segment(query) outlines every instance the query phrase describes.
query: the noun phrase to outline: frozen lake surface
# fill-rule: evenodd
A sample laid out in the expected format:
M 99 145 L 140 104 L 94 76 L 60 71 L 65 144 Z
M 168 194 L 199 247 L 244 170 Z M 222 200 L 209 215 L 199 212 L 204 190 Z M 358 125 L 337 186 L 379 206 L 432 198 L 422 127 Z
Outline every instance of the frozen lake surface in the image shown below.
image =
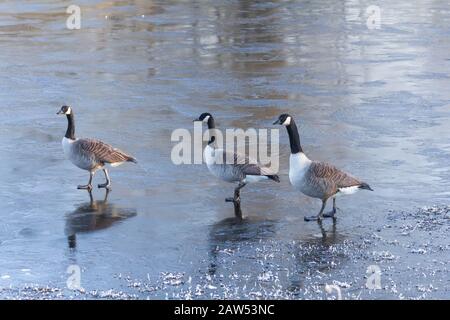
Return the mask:
M 212 1 L 208 3 L 188 1 L 77 1 L 82 9 L 81 30 L 66 29 L 66 1 L 44 1 L 40 4 L 25 4 L 9 0 L 0 2 L 0 173 L 2 180 L 0 187 L 0 298 L 123 299 L 231 298 L 276 299 L 335 299 L 338 294 L 325 292 L 325 284 L 339 286 L 344 299 L 441 299 L 450 297 L 449 257 L 450 165 L 450 6 L 447 1 L 406 2 L 378 1 L 381 11 L 381 29 L 369 30 L 365 12 L 371 1 Z M 289 142 L 285 130 L 281 131 L 281 184 L 261 183 L 246 187 L 242 193 L 243 222 L 234 220 L 232 206 L 223 199 L 231 195 L 233 186 L 211 178 L 204 165 L 172 165 L 170 133 L 177 128 L 193 129 L 192 119 L 207 110 L 214 114 L 219 128 L 269 128 L 280 113 L 290 112 L 297 119 L 304 148 L 310 158 L 331 162 L 368 182 L 376 190 L 338 199 L 338 222 L 304 223 L 303 216 L 317 213 L 321 202 L 298 194 L 288 183 Z M 75 107 L 78 136 L 100 138 L 138 157 L 140 165 L 128 164 L 111 171 L 113 190 L 105 201 L 105 191 L 95 190 L 91 201 L 87 192 L 75 189 L 89 177 L 64 159 L 61 144 L 67 121 L 55 114 L 64 103 Z M 81 291 L 71 291 L 66 287 L 68 267 L 74 265 L 81 267 Z M 381 271 L 381 290 L 366 289 L 367 267 L 377 265 Z M 101 172 L 96 178 L 95 185 L 103 179 Z

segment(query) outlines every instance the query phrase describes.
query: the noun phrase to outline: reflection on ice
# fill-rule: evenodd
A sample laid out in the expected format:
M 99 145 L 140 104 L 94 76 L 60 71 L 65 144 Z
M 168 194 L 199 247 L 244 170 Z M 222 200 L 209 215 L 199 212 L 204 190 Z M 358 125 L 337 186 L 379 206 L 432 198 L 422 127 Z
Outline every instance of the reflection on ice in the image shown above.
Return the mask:
M 81 204 L 71 213 L 67 214 L 65 231 L 68 238 L 68 243 L 70 248 L 76 248 L 76 234 L 78 233 L 91 232 L 111 227 L 114 224 L 125 219 L 136 216 L 136 209 L 121 208 L 113 204 L 108 202 L 109 191 L 106 191 L 103 200 L 94 200 L 92 192 L 88 192 L 90 198 L 89 202 Z
M 212 275 L 216 273 L 218 265 L 220 262 L 218 258 L 219 254 L 223 253 L 227 254 L 232 253 L 237 250 L 242 246 L 246 246 L 250 243 L 256 243 L 261 240 L 270 238 L 275 236 L 275 221 L 267 220 L 261 220 L 253 218 L 246 218 L 244 219 L 237 217 L 227 218 L 212 225 L 209 235 L 210 248 L 210 257 L 211 261 L 209 267 L 209 273 Z

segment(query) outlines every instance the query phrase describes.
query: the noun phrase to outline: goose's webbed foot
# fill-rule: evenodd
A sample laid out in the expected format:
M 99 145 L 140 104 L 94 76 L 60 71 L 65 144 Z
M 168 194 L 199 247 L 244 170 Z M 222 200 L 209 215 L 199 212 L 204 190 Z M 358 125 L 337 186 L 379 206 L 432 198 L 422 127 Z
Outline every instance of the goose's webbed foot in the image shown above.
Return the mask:
M 77 189 L 82 190 L 86 190 L 91 191 L 93 189 L 92 184 L 88 184 L 86 185 L 79 185 L 78 184 Z
M 111 190 L 111 184 L 107 182 L 108 183 L 98 184 L 98 188 L 104 188 L 109 191 Z
M 225 201 L 227 202 L 231 202 L 236 204 L 240 204 L 241 200 L 240 197 L 233 198 L 229 197 L 231 198 L 226 198 Z
M 305 216 L 304 219 L 306 221 L 321 221 L 323 218 L 323 212 L 326 205 L 326 199 L 322 200 L 322 205 L 321 209 L 317 215 L 315 216 Z
M 76 188 L 83 190 L 89 190 L 87 191 L 91 192 L 93 188 L 92 185 L 92 183 L 95 172 L 96 171 L 91 171 L 90 173 L 90 177 L 88 183 L 89 184 L 83 185 L 78 185 L 78 187 Z
M 108 172 L 106 168 L 101 169 L 103 170 L 105 176 L 106 182 L 102 184 L 98 184 L 98 188 L 104 188 L 109 191 L 111 190 L 111 181 Z
M 333 201 L 333 207 L 331 211 L 322 215 L 324 216 L 322 217 L 327 218 L 331 218 L 335 219 L 335 215 L 337 211 L 336 204 L 336 199 L 334 196 Z
M 315 216 L 306 216 L 304 217 L 304 221 L 308 221 L 306 222 L 313 221 L 320 221 L 322 220 L 322 216 L 321 215 L 317 215 Z
M 244 184 L 240 184 L 235 190 L 234 192 L 234 196 L 225 199 L 226 202 L 232 202 L 236 204 L 240 204 L 240 189 L 246 185 Z
M 333 209 L 333 210 L 327 213 L 324 213 L 323 216 L 325 218 L 335 218 L 336 210 L 337 209 Z

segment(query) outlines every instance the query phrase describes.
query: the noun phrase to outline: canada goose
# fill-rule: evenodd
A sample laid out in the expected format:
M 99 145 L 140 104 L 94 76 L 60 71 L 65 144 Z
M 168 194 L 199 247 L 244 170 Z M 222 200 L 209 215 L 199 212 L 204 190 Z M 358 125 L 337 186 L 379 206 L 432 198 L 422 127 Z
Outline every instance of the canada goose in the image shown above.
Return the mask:
M 282 114 L 273 124 L 278 124 L 286 126 L 289 137 L 291 152 L 290 158 L 289 179 L 292 185 L 306 195 L 314 198 L 318 198 L 322 200 L 322 206 L 317 216 L 305 217 L 305 221 L 320 220 L 324 217 L 334 217 L 336 210 L 336 196 L 339 194 L 351 194 L 361 189 L 369 190 L 373 191 L 369 185 L 327 163 L 312 161 L 304 154 L 300 142 L 299 134 L 294 120 L 289 114 Z M 323 214 L 324 209 L 329 198 L 333 198 L 333 208 L 331 212 Z
M 266 180 L 273 180 L 280 183 L 279 177 L 267 167 L 263 167 L 244 155 L 238 153 L 232 152 L 217 148 L 215 142 L 216 138 L 214 130 L 215 128 L 215 124 L 214 119 L 210 113 L 202 113 L 199 118 L 193 121 L 197 121 L 206 122 L 208 126 L 210 138 L 206 147 L 205 147 L 203 155 L 209 171 L 215 176 L 225 181 L 233 183 L 238 181 L 238 185 L 235 189 L 234 196 L 233 198 L 226 198 L 226 202 L 232 202 L 235 204 L 235 208 L 240 205 L 240 191 L 246 184 Z
M 75 129 L 73 109 L 69 106 L 62 106 L 60 110 L 56 114 L 66 115 L 68 121 L 68 125 L 66 133 L 62 141 L 63 149 L 66 157 L 79 168 L 89 171 L 90 175 L 89 181 L 87 185 L 79 185 L 77 189 L 83 189 L 92 190 L 92 182 L 94 175 L 97 170 L 102 169 L 105 175 L 106 181 L 104 184 L 99 184 L 97 188 L 105 188 L 109 190 L 111 186 L 111 181 L 105 165 L 109 164 L 113 167 L 119 166 L 125 162 L 130 162 L 137 163 L 136 159 L 113 147 L 101 141 L 93 139 L 79 139 L 75 138 Z

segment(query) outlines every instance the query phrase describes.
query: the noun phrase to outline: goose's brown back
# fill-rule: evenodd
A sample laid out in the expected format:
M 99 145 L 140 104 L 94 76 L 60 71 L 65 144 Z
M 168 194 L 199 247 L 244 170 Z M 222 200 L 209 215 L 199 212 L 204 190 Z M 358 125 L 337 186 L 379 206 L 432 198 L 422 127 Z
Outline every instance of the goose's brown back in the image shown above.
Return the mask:
M 307 183 L 311 188 L 310 192 L 315 195 L 312 196 L 323 199 L 332 196 L 338 192 L 340 188 L 345 188 L 355 186 L 360 186 L 362 182 L 345 172 L 329 164 L 322 162 L 312 162 L 305 176 Z

